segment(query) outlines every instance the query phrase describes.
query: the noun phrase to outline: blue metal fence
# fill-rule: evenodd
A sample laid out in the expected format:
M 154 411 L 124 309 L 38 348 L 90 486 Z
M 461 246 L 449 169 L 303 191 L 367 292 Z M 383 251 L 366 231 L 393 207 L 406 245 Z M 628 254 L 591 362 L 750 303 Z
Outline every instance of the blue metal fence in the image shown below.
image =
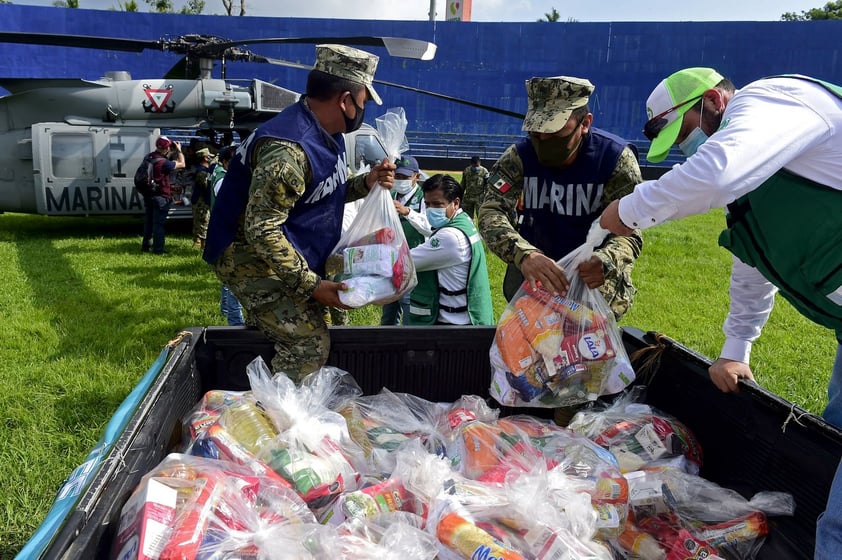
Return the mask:
M 381 55 L 376 79 L 424 89 L 520 113 L 526 110 L 525 80 L 534 76 L 571 75 L 589 78 L 597 87 L 591 105 L 595 116 L 594 125 L 645 145 L 640 129 L 645 118 L 644 102 L 657 82 L 680 67 L 713 66 L 739 86 L 766 75 L 797 72 L 842 84 L 842 21 L 788 22 L 693 22 L 505 23 L 343 20 L 179 15 L 4 5 L 0 9 L 4 31 L 44 32 L 152 39 L 191 33 L 205 33 L 229 38 L 374 35 L 411 37 L 435 42 L 439 46 L 435 60 L 427 62 L 389 57 L 382 49 L 372 49 Z M 389 107 L 404 107 L 418 150 L 443 150 L 458 157 L 476 152 L 492 154 L 520 134 L 521 120 L 384 85 L 377 85 L 385 106 L 368 110 L 368 123 Z M 171 53 L 154 52 L 136 53 L 8 44 L 0 61 L 0 77 L 70 77 L 95 79 L 112 70 L 128 70 L 135 78 L 163 76 L 179 59 Z M 234 63 L 227 66 L 227 77 L 239 79 L 259 78 L 301 91 L 307 74 L 305 70 L 255 63 Z M 268 57 L 311 65 L 314 57 L 313 45 L 257 45 L 252 49 Z

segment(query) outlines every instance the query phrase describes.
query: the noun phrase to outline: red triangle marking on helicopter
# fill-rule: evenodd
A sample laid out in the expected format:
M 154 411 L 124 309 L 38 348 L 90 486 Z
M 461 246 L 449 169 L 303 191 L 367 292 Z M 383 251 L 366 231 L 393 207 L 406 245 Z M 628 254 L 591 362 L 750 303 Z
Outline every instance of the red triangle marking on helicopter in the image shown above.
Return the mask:
M 157 112 L 163 111 L 172 94 L 172 89 L 155 89 L 149 88 L 144 90 L 144 92 L 151 103 Z

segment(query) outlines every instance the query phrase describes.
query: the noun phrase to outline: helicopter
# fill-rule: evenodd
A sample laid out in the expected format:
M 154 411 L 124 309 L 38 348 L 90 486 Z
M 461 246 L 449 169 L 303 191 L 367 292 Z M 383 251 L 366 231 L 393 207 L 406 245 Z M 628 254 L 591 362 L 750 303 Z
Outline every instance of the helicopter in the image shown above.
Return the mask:
M 267 57 L 245 49 L 243 45 L 278 43 L 336 43 L 349 45 L 385 47 L 389 55 L 420 60 L 432 60 L 437 45 L 422 40 L 388 37 L 334 37 L 266 38 L 235 40 L 196 34 L 151 40 L 66 35 L 0 32 L 0 43 L 18 43 L 137 52 L 152 50 L 184 55 L 162 78 L 135 79 L 126 71 L 113 71 L 96 80 L 39 78 L 0 79 L 0 85 L 11 93 L 0 98 L 0 211 L 58 216 L 144 214 L 143 200 L 133 186 L 134 171 L 165 129 L 189 129 L 212 140 L 221 134 L 226 144 L 237 134 L 243 139 L 256 127 L 299 99 L 300 93 L 256 78 L 244 86 L 226 79 L 226 65 L 231 62 L 258 62 L 309 69 L 304 65 Z M 358 166 L 380 160 L 387 154 L 373 127 L 367 125 L 346 138 L 352 174 Z M 189 209 L 175 205 L 169 216 L 189 214 Z M 221 69 L 221 78 L 212 76 L 217 61 Z

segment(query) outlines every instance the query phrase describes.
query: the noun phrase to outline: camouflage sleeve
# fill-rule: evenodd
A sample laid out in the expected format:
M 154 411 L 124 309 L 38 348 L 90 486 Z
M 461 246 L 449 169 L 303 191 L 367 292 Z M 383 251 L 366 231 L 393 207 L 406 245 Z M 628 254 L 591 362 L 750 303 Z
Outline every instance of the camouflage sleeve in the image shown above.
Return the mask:
M 601 247 L 595 250 L 594 254 L 602 260 L 605 273 L 605 283 L 600 289 L 618 319 L 627 312 L 633 301 L 633 297 L 636 292 L 631 280 L 631 274 L 635 261 L 641 253 L 643 242 L 640 230 L 636 230 L 629 236 L 621 236 L 609 235 Z M 603 203 L 606 207 L 610 202 L 631 192 L 638 183 L 642 182 L 642 176 L 636 157 L 628 146 L 622 153 L 615 169 L 605 186 Z
M 208 187 L 208 180 L 209 174 L 206 170 L 201 170 L 196 172 L 195 179 L 195 183 L 204 188 Z
M 370 192 L 366 182 L 367 173 L 361 173 L 354 176 L 349 179 L 347 185 L 345 202 L 352 202 L 361 198 L 363 198 Z
M 486 183 L 484 198 L 478 212 L 478 224 L 481 235 L 492 252 L 505 262 L 519 267 L 522 260 L 527 254 L 538 250 L 518 233 L 513 224 L 518 200 L 523 190 L 523 164 L 513 144 L 503 154 L 493 166 Z
M 632 192 L 635 186 L 642 182 L 642 176 L 638 161 L 632 150 L 627 146 L 621 154 L 614 171 L 609 178 L 605 185 L 603 199 L 603 205 L 607 206 L 611 201 L 616 200 Z
M 245 216 L 245 236 L 257 254 L 266 261 L 278 277 L 289 289 L 290 294 L 303 300 L 309 297 L 320 281 L 319 276 L 310 269 L 305 259 L 294 247 L 281 229 L 295 203 L 302 196 L 308 181 L 312 180 L 312 171 L 303 149 L 297 143 L 268 139 L 256 145 L 253 158 L 253 174 L 250 189 L 250 197 Z

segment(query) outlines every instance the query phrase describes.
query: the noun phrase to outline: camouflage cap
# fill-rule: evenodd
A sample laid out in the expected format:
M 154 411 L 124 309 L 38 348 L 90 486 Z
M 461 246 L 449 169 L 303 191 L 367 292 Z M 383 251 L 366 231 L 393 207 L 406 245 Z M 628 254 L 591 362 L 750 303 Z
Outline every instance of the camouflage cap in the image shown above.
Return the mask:
M 373 88 L 373 79 L 379 59 L 376 55 L 354 48 L 342 45 L 330 44 L 321 44 L 316 46 L 316 61 L 313 69 L 342 78 L 365 85 L 370 98 L 378 105 L 382 105 L 382 100 Z
M 594 86 L 588 80 L 574 77 L 559 76 L 543 78 L 538 77 L 527 80 L 526 85 L 528 97 L 528 111 L 524 119 L 522 130 L 531 132 L 552 133 L 561 130 L 569 118 L 574 109 L 585 106 L 594 90 Z

